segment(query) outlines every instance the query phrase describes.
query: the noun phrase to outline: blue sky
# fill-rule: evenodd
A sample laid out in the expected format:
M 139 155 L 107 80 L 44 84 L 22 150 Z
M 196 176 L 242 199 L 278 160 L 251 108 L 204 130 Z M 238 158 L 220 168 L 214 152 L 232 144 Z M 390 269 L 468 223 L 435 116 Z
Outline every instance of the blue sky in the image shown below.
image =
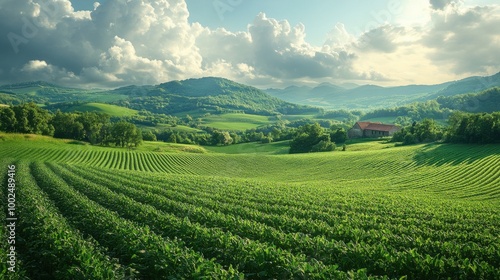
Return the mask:
M 344 23 L 348 31 L 353 32 L 359 32 L 363 27 L 364 22 L 370 17 L 369 12 L 375 10 L 384 8 L 385 1 L 363 1 L 359 0 L 351 1 L 327 1 L 321 0 L 299 1 L 279 0 L 269 1 L 259 0 L 255 1 L 247 0 L 235 1 L 239 4 L 233 6 L 224 1 L 217 2 L 193 0 L 187 0 L 188 7 L 190 12 L 190 20 L 193 22 L 197 21 L 211 28 L 223 27 L 233 32 L 237 31 L 246 30 L 248 24 L 252 23 L 255 16 L 261 12 L 265 12 L 267 16 L 281 20 L 288 20 L 293 26 L 301 22 L 306 26 L 307 38 L 311 43 L 318 44 L 323 44 L 326 39 L 328 32 L 339 22 Z M 363 9 L 358 8 L 363 5 Z
M 0 6 L 0 41 L 0 83 L 42 79 L 61 84 L 94 87 L 114 87 L 132 84 L 153 84 L 167 81 L 208 76 L 219 76 L 262 88 L 295 85 L 315 85 L 323 82 L 338 83 L 348 82 L 386 86 L 410 84 L 435 84 L 476 75 L 491 75 L 500 71 L 500 31 L 500 3 L 496 0 L 421 0 L 417 1 L 379 0 L 368 1 L 282 0 L 102 0 L 97 3 L 86 0 L 1 0 Z

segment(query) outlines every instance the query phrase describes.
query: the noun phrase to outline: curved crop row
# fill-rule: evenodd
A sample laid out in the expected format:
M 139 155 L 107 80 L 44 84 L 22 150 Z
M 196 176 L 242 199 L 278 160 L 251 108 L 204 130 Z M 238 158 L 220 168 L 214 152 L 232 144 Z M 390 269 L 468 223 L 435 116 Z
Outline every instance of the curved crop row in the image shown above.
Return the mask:
M 32 278 L 59 279 L 67 278 L 78 279 L 125 279 L 125 269 L 118 264 L 116 260 L 112 260 L 98 248 L 96 243 L 85 240 L 80 233 L 74 230 L 58 212 L 45 195 L 37 186 L 26 164 L 19 164 L 18 169 L 18 182 L 21 187 L 17 189 L 17 196 L 19 203 L 18 211 L 20 216 L 18 227 L 19 247 L 25 257 L 25 267 L 30 273 Z
M 205 228 L 186 219 L 180 219 L 171 214 L 160 211 L 146 204 L 141 204 L 125 196 L 106 190 L 94 183 L 77 176 L 58 166 L 50 165 L 56 173 L 73 186 L 107 208 L 111 209 L 130 219 L 149 226 L 155 231 L 162 232 L 164 236 L 175 237 L 182 237 L 185 243 L 206 255 L 215 258 L 226 265 L 233 265 L 239 270 L 246 273 L 246 277 L 285 278 L 316 278 L 312 275 L 322 275 L 320 277 L 337 278 L 343 275 L 334 267 L 327 267 L 317 262 L 309 263 L 305 261 L 305 257 L 300 255 L 293 255 L 286 251 L 261 243 L 241 238 L 228 232 L 224 232 L 216 228 Z
M 141 183 L 146 178 L 138 177 L 135 182 L 125 181 L 118 176 L 101 173 L 94 174 L 70 168 L 74 172 L 110 188 L 116 192 L 123 193 L 141 202 L 203 224 L 225 228 L 239 235 L 269 242 L 278 246 L 316 258 L 326 263 L 335 261 L 343 268 L 352 268 L 352 264 L 368 268 L 369 273 L 379 272 L 383 275 L 390 275 L 392 271 L 398 271 L 401 259 L 407 259 L 406 255 L 411 254 L 406 248 L 418 249 L 419 254 L 412 255 L 407 261 L 406 265 L 415 269 L 414 274 L 422 276 L 426 272 L 417 270 L 418 264 L 424 260 L 426 254 L 434 255 L 439 254 L 448 260 L 441 262 L 435 262 L 431 265 L 440 265 L 434 269 L 444 274 L 453 275 L 452 271 L 458 271 L 464 256 L 481 262 L 486 271 L 499 264 L 495 248 L 491 246 L 491 235 L 482 234 L 482 229 L 472 228 L 468 230 L 447 226 L 442 229 L 438 229 L 442 224 L 432 224 L 428 222 L 410 218 L 384 219 L 371 215 L 369 208 L 365 208 L 370 214 L 365 216 L 355 210 L 347 221 L 342 221 L 338 216 L 331 221 L 338 223 L 334 226 L 329 226 L 316 220 L 307 220 L 297 225 L 298 219 L 286 217 L 291 213 L 279 215 L 250 212 L 258 206 L 253 204 L 247 209 L 251 216 L 246 215 L 242 221 L 239 217 L 243 214 L 241 205 L 247 202 L 244 196 L 239 198 L 239 207 L 237 202 L 224 208 L 221 204 L 222 195 L 209 204 L 206 198 L 200 198 L 200 194 L 184 194 L 173 191 L 171 186 L 166 189 Z M 467 235 L 467 242 L 478 242 L 476 247 L 452 246 L 465 231 Z M 380 263 L 349 263 L 351 259 L 364 260 L 384 259 L 387 254 L 393 257 Z M 274 228 L 255 222 L 267 218 Z M 351 242 L 362 242 L 363 246 L 351 246 Z M 376 222 L 367 229 L 366 222 L 371 220 Z M 329 241 L 324 237 L 344 241 L 347 243 Z M 472 227 L 478 224 L 480 220 L 470 220 Z M 289 228 L 290 234 L 286 234 L 287 224 L 295 225 Z M 178 201 L 190 201 L 194 204 L 186 204 Z M 472 235 L 479 231 L 481 235 L 476 237 Z M 383 240 L 382 248 L 375 249 L 381 245 L 379 240 Z M 384 204 L 380 204 L 376 206 L 383 209 Z M 221 210 L 229 216 L 221 214 Z M 421 269 L 428 269 L 427 265 Z M 218 212 L 211 211 L 216 208 Z M 274 229 L 279 227 L 280 231 Z M 451 241 L 443 244 L 447 240 Z
M 142 227 L 135 223 L 122 219 L 116 214 L 87 199 L 69 186 L 45 166 L 38 163 L 32 165 L 33 175 L 40 186 L 55 202 L 59 209 L 71 223 L 81 231 L 92 236 L 102 245 L 108 247 L 111 255 L 120 258 L 122 263 L 134 269 L 142 279 L 152 279 L 160 277 L 193 278 L 209 276 L 213 279 L 239 278 L 237 272 L 231 268 L 225 270 L 219 265 L 205 259 L 197 253 L 183 248 L 182 242 L 162 238 L 154 233 L 147 227 Z

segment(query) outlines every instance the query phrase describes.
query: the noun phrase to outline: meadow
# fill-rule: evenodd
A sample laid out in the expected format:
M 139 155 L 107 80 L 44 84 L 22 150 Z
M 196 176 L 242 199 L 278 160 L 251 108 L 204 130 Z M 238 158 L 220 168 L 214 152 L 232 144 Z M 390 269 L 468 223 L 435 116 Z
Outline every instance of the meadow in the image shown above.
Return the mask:
M 269 117 L 265 116 L 249 114 L 229 113 L 218 115 L 210 115 L 203 118 L 203 125 L 219 129 L 226 130 L 244 130 L 249 129 L 256 128 L 263 125 L 271 124 L 272 122 Z
M 2 134 L 0 138 L 1 200 L 7 201 L 8 165 L 16 165 L 16 198 L 19 223 L 16 229 L 18 261 L 16 275 L 6 272 L 6 238 L 2 239 L 0 272 L 14 279 L 18 277 L 62 279 L 123 279 L 128 278 L 155 279 L 367 279 L 498 279 L 500 274 L 500 145 L 467 145 L 433 144 L 396 147 L 382 141 L 352 143 L 342 152 L 289 155 L 282 152 L 287 143 L 233 145 L 229 147 L 205 148 L 202 153 L 183 151 L 180 144 L 157 149 L 149 141 L 143 149 L 133 150 L 98 147 L 44 137 L 30 137 Z M 4 221 L 6 204 L 2 203 Z M 3 237 L 7 228 L 0 227 Z

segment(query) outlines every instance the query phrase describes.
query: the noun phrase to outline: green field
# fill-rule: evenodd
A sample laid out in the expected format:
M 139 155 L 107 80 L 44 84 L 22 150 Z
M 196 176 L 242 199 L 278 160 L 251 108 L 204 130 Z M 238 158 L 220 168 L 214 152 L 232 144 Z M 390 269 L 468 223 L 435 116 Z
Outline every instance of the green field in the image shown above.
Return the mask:
M 17 226 L 16 233 L 17 273 L 31 278 L 54 279 L 182 279 L 363 279 L 370 277 L 421 279 L 500 279 L 500 145 L 464 145 L 436 144 L 393 147 L 381 141 L 352 143 L 346 152 L 289 155 L 274 153 L 286 146 L 286 142 L 268 145 L 254 143 L 209 149 L 205 154 L 154 151 L 154 143 L 147 142 L 142 151 L 79 145 L 44 137 L 29 137 L 0 134 L 1 201 L 8 201 L 8 165 L 15 164 Z M 7 245 L 4 237 L 0 250 L 0 273 L 6 274 Z M 5 220 L 7 204 L 2 202 L 1 220 Z M 5 236 L 7 227 L 0 227 L 1 235 Z
M 176 132 L 185 133 L 204 133 L 205 131 L 187 126 L 182 125 L 178 125 L 174 126 L 167 124 L 158 124 L 157 126 L 153 127 L 148 127 L 146 128 L 155 129 L 166 129 L 171 130 Z
M 232 145 L 224 146 L 206 146 L 205 148 L 209 151 L 218 153 L 231 154 L 267 154 L 271 155 L 276 154 L 288 154 L 290 146 L 288 141 L 281 141 L 268 144 L 263 144 L 258 142 L 248 143 L 244 143 Z
M 203 125 L 219 129 L 226 130 L 243 130 L 255 128 L 272 123 L 269 117 L 265 116 L 248 114 L 244 114 L 228 113 L 229 114 L 215 115 L 210 115 L 203 118 Z
M 74 106 L 69 109 L 68 111 L 91 112 L 105 113 L 111 116 L 122 117 L 136 115 L 138 111 L 131 109 L 111 104 L 97 103 L 86 103 L 86 104 Z

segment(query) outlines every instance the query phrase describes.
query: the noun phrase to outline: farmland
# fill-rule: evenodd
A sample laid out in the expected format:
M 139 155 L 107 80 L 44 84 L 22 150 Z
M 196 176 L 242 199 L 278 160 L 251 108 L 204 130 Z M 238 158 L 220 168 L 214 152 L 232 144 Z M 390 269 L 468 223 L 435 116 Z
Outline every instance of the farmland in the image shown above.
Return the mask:
M 240 147 L 239 151 L 210 149 L 207 153 L 158 152 L 148 149 L 131 151 L 123 149 L 77 145 L 44 137 L 17 137 L 4 135 L 0 141 L 0 156 L 3 168 L 1 195 L 6 202 L 7 165 L 16 164 L 17 195 L 19 223 L 17 230 L 18 273 L 32 278 L 119 279 L 135 276 L 142 279 L 173 278 L 252 279 L 342 279 L 372 277 L 423 279 L 451 278 L 456 279 L 497 279 L 500 275 L 500 145 L 466 145 L 436 144 L 394 147 L 382 142 L 350 144 L 346 152 L 293 155 L 273 154 L 272 149 L 279 151 L 281 143 L 277 147 L 257 148 L 253 154 L 250 145 Z M 2 239 L 0 272 L 5 273 L 6 239 Z
M 269 117 L 257 115 L 247 114 L 242 114 L 230 113 L 232 114 L 212 115 L 203 118 L 204 122 L 203 124 L 212 127 L 219 129 L 234 130 L 242 130 L 255 128 L 259 126 L 270 124 L 271 122 Z
M 119 117 L 126 116 L 131 116 L 137 114 L 137 111 L 123 107 L 118 106 L 109 104 L 101 103 L 86 103 L 82 105 L 77 105 L 67 108 L 66 111 L 91 112 L 105 113 L 111 116 L 115 116 Z

